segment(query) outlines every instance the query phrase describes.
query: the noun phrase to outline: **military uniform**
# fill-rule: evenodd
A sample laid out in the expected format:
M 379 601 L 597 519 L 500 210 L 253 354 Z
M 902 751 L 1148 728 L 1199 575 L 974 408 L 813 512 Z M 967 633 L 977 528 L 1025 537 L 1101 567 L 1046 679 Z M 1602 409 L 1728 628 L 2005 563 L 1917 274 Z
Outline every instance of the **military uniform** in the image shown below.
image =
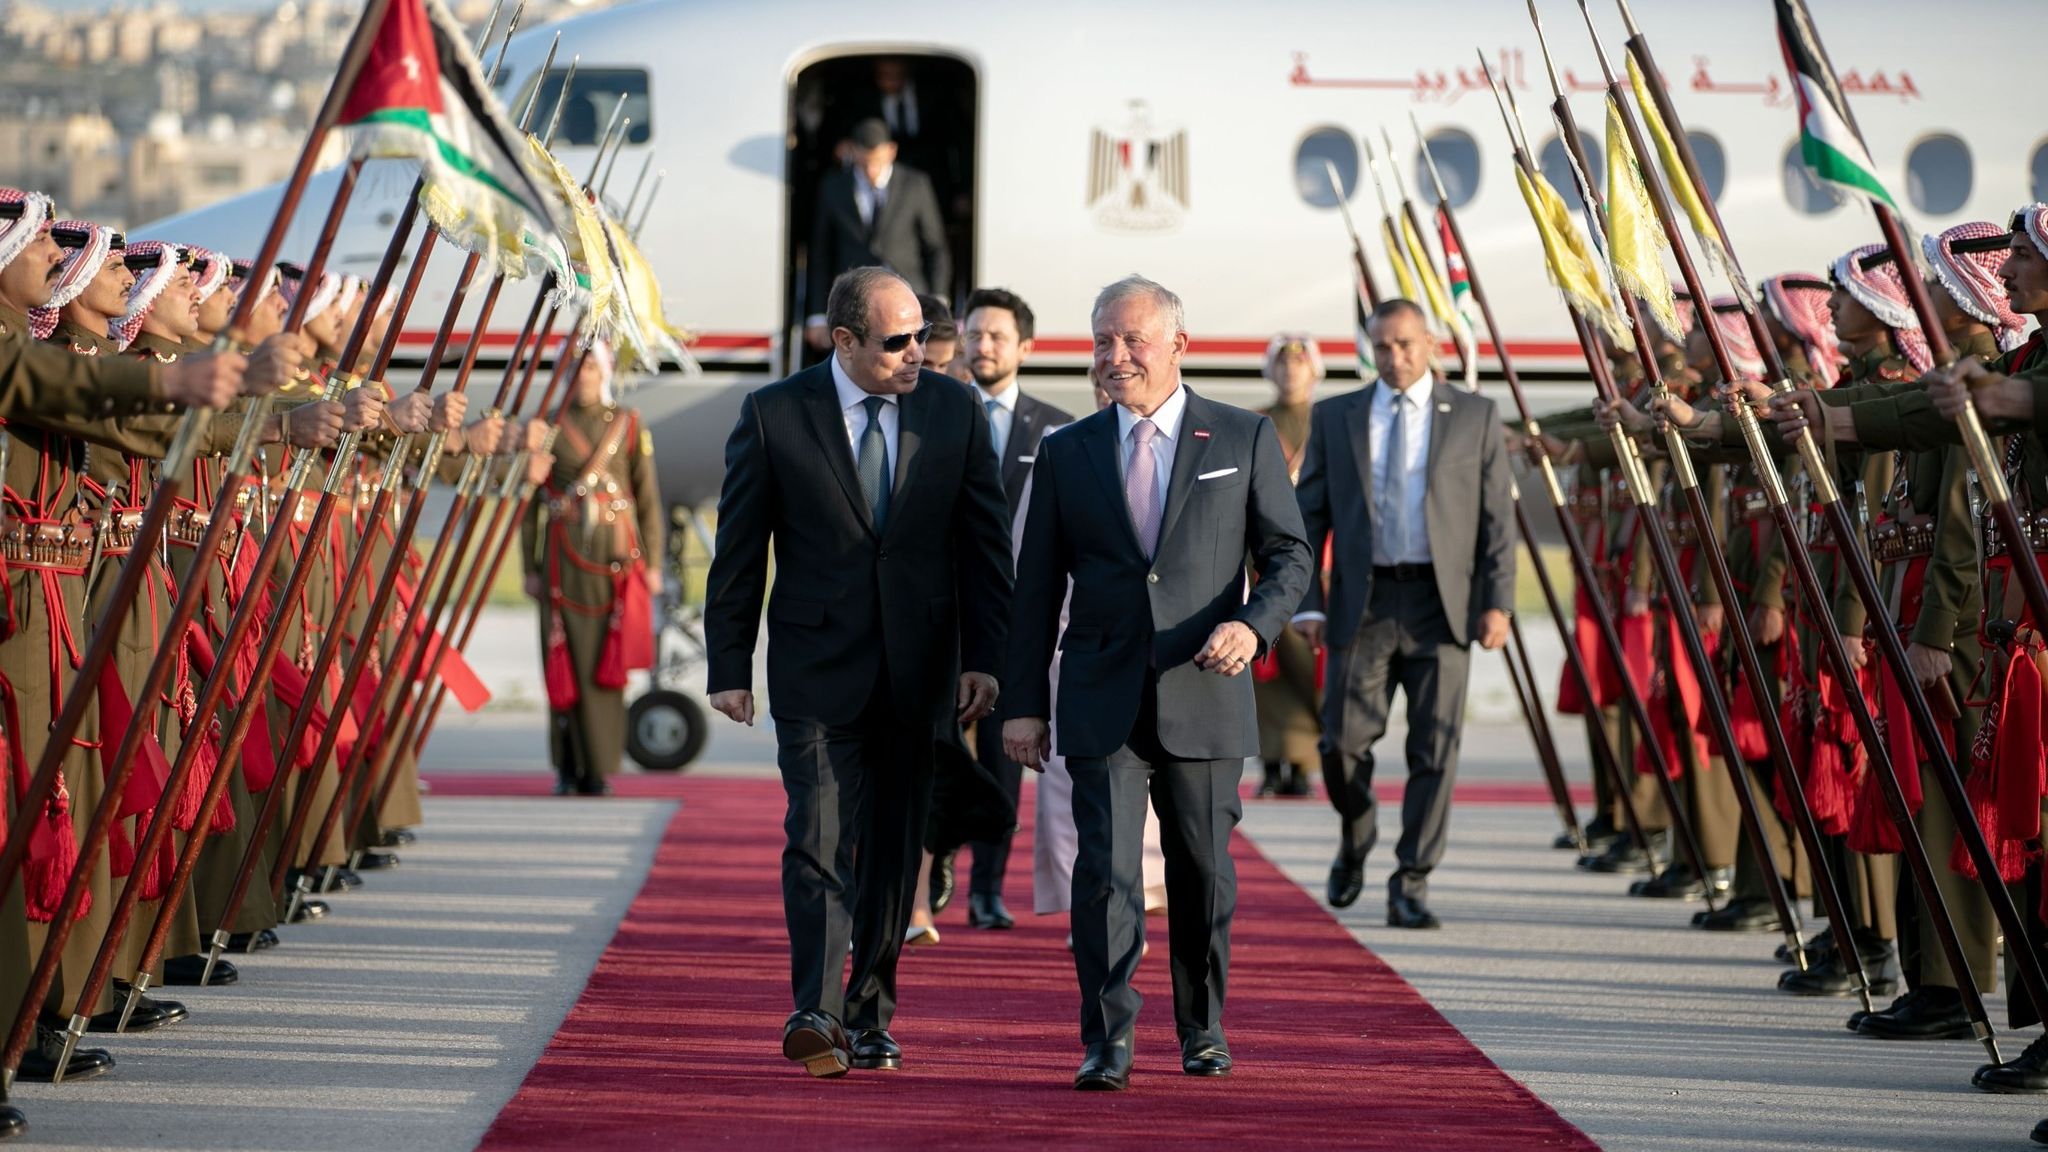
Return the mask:
M 565 652 L 576 698 L 567 708 L 550 707 L 550 756 L 563 786 L 583 793 L 603 791 L 604 780 L 622 768 L 625 707 L 621 687 L 600 685 L 595 674 L 610 628 L 619 580 L 642 578 L 642 567 L 663 556 L 663 510 L 649 439 L 633 410 L 602 404 L 570 406 L 560 422 L 554 465 L 544 492 L 522 527 L 522 555 L 528 577 L 538 577 L 542 588 L 541 631 L 544 653 L 559 661 Z

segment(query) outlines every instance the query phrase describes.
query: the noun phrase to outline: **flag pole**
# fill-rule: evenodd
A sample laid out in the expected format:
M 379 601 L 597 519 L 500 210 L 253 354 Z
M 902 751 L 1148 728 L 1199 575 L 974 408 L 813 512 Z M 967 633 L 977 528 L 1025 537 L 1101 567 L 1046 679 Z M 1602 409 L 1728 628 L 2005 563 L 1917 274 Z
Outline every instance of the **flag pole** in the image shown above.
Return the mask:
M 91 688 L 110 659 L 120 632 L 114 623 L 136 598 L 170 514 L 184 487 L 183 478 L 212 418 L 209 410 L 193 409 L 182 418 L 165 461 L 162 480 L 149 501 L 131 553 L 121 567 L 109 600 L 72 682 L 72 690 L 49 735 L 47 745 L 21 802 L 30 811 L 46 803 L 64 755 L 70 748 L 94 694 Z M 338 70 L 280 198 L 279 206 L 251 268 L 266 270 L 274 261 L 329 131 L 333 128 L 345 97 L 365 61 L 392 0 L 367 0 Z M 0 1091 L 10 1088 L 35 1020 L 31 1013 L 26 1031 L 15 1027 L 0 1058 Z M 28 837 L 13 837 L 0 852 L 0 890 L 12 883 L 19 870 Z M 259 292 L 244 292 L 220 340 L 223 345 L 248 324 Z M 90 827 L 70 887 L 77 888 L 90 883 L 92 868 L 84 849 L 95 848 Z M 103 803 L 94 815 L 103 842 L 116 804 Z M 53 970 L 25 1002 L 39 1004 L 55 974 Z M 63 919 L 52 921 L 51 936 L 69 928 Z M 67 903 L 75 910 L 79 901 L 67 895 Z
M 1687 586 L 1667 536 L 1657 494 L 1634 441 L 1619 427 L 1610 432 L 1640 527 L 1651 546 L 1651 560 L 1672 604 L 1671 617 L 1680 630 L 1688 656 L 1703 683 L 1701 689 L 1709 702 L 1718 701 L 1711 662 L 1703 658 L 1704 652 L 1690 608 Z M 1714 901 L 1702 848 L 1690 821 L 1646 708 L 1637 717 L 1645 746 L 1655 754 L 1653 775 L 1673 823 L 1678 848 L 1701 881 L 1710 910 Z M 1605 400 L 1620 395 L 1587 328 L 1581 342 L 1598 391 Z M 1654 356 L 1647 356 L 1649 374 L 1656 380 L 1657 366 Z M 1632 685 L 1633 677 L 1624 672 L 1623 681 Z M 1616 667 L 1628 669 L 1624 659 Z M 1567 141 L 1567 145 L 1577 144 L 1576 137 Z
M 1699 542 L 1699 558 L 1704 561 L 1725 611 L 1724 616 L 1774 763 L 1781 773 L 1790 773 L 1792 759 L 1770 687 L 1737 589 L 1688 448 L 1676 428 L 1665 423 L 1665 446 L 1681 496 Z M 1789 948 L 1796 953 L 1802 949 L 1797 910 L 1762 824 L 1762 808 L 1740 750 L 1728 711 L 1727 690 L 1709 659 L 1695 660 L 1702 678 L 1713 682 L 1706 699 L 1739 808 L 1742 826 Z M 1732 388 L 1738 376 L 1711 313 L 1711 301 L 1675 227 L 1666 192 L 1653 165 L 1639 160 L 1638 167 L 1679 264 L 1681 273 L 1698 306 L 1701 325 L 1709 339 L 1721 377 Z M 1587 22 L 1611 100 L 1619 111 L 1627 142 L 1636 157 L 1647 155 L 1641 133 L 1627 105 L 1624 91 L 1612 73 L 1588 13 Z M 1636 328 L 1639 355 L 1654 366 L 1655 358 L 1632 296 L 1627 300 Z M 1652 372 L 1653 395 L 1662 395 L 1666 385 L 1660 372 Z M 1582 172 L 1592 171 L 1579 156 Z M 1559 103 L 1569 110 L 1560 90 Z M 1533 18 L 1536 0 L 1529 0 Z M 1576 137 L 1566 146 L 1577 147 Z M 1698 656 L 1707 656 L 1702 644 Z

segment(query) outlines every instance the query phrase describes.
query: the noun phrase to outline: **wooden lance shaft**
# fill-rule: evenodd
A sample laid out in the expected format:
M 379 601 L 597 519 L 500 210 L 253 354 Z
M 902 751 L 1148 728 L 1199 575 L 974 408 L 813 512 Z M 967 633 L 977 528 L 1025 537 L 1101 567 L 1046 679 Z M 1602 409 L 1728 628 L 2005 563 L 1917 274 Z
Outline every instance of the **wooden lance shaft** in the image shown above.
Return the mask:
M 1990 851 L 1965 794 L 1960 773 L 1948 748 L 1943 726 L 1928 703 L 1924 689 L 1907 663 L 1905 645 L 1890 620 L 1889 611 L 1839 493 L 1821 497 L 1857 591 L 1871 618 L 1882 625 L 1871 630 L 1907 705 L 1937 782 L 1956 817 L 1958 832 L 1980 872 L 1979 878 L 2010 941 L 2014 941 L 2021 978 L 2036 1003 L 2048 1003 L 2048 979 L 2026 935 L 2026 925 L 1997 874 Z M 1888 772 L 1880 781 L 1888 795 L 1899 790 L 1900 801 L 1892 813 L 1916 882 L 1921 889 L 1952 967 L 1960 964 L 1960 945 L 1949 951 L 1955 933 L 1938 890 L 1933 887 L 1933 871 L 1895 778 L 1898 767 L 1883 757 Z M 1881 228 L 1902 272 L 1901 278 L 1938 364 L 1955 357 L 1919 276 L 1905 273 L 1914 268 L 1897 217 L 1882 205 L 1873 204 Z M 1963 439 L 1981 478 L 1987 471 L 1995 479 L 1985 482 L 1987 501 L 1995 518 L 2018 529 L 2018 518 L 2004 487 L 2002 472 L 1972 408 L 1962 415 Z M 1998 1059 L 1996 1043 L 1978 992 L 1966 971 L 1958 971 L 1959 986 L 1975 1031 L 1995 1063 Z M 2048 592 L 2042 592 L 2040 571 L 2032 565 L 2015 565 L 2038 619 L 2048 604 Z M 1801 433 L 1798 447 L 1810 473 L 1825 472 L 1825 463 L 1809 430 Z M 1653 200 L 1669 234 L 1675 231 L 1675 214 L 1660 182 L 1653 179 Z M 1751 317 L 1752 330 L 1759 333 L 1758 347 L 1767 351 L 1783 385 L 1788 387 L 1774 344 L 1762 330 L 1760 317 Z M 1863 700 L 1855 699 L 1859 731 L 1868 712 Z M 1690 260 L 1677 240 L 1682 272 L 1690 268 Z M 1635 122 L 1624 105 L 1624 125 L 1634 134 Z M 1713 218 L 1725 248 L 1728 242 L 1716 211 Z M 1652 65 L 1645 79 L 1657 87 L 1661 85 Z M 1754 422 L 1753 413 L 1736 413 L 1736 420 Z M 1682 137 L 1682 125 L 1672 124 L 1673 137 Z M 1864 733 L 1865 748 L 1872 747 L 1871 733 Z M 1762 443 L 1760 435 L 1751 449 L 1753 457 Z M 1696 180 L 1696 169 L 1690 169 L 1687 178 Z M 1839 646 L 1839 635 L 1826 638 Z M 2004 510 L 2001 516 L 1998 497 L 2003 497 Z

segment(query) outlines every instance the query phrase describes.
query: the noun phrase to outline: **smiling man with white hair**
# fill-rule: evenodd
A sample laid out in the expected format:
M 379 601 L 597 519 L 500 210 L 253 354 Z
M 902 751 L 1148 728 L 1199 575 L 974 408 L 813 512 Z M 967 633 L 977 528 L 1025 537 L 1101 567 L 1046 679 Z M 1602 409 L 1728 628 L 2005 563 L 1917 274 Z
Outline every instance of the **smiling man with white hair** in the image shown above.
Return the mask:
M 1201 1076 L 1225 1075 L 1232 1067 L 1222 1022 L 1236 884 L 1227 844 L 1242 811 L 1237 790 L 1245 759 L 1259 749 L 1249 664 L 1272 644 L 1310 583 L 1310 558 L 1281 445 L 1268 418 L 1196 396 L 1179 377 L 1188 338 L 1181 299 L 1161 285 L 1134 275 L 1103 289 L 1093 308 L 1093 378 L 1113 404 L 1042 439 L 1032 475 L 1033 496 L 1018 559 L 1003 739 L 1009 757 L 1035 770 L 1052 751 L 1050 664 L 1059 646 L 1058 744 L 1072 778 L 1078 850 L 1073 876 L 1072 927 L 1086 1057 L 1073 1083 L 1081 1090 L 1123 1090 L 1128 1084 L 1140 997 L 1132 983 L 1145 942 L 1141 854 L 1147 797 L 1159 813 L 1166 864 L 1175 1016 L 1184 1073 Z M 1071 579 L 1070 619 L 1062 639 L 1059 619 Z M 1246 595 L 1247 555 L 1258 580 Z

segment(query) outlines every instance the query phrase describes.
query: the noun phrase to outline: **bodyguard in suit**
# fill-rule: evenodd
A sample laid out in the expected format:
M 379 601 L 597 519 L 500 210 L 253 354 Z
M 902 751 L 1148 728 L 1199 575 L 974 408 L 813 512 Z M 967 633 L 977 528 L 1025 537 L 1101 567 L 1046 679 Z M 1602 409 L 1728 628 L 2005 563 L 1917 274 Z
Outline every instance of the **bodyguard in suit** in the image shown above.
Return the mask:
M 777 582 L 768 603 L 768 702 L 788 804 L 781 871 L 795 1009 L 785 1025 L 783 1053 L 819 1077 L 843 1075 L 850 1067 L 897 1069 L 902 1053 L 888 1030 L 896 999 L 896 964 L 907 926 L 927 817 L 934 746 L 958 724 L 975 723 L 995 704 L 1011 587 L 1009 533 L 985 416 L 958 383 L 923 369 L 924 324 L 911 287 L 886 269 L 867 267 L 841 274 L 827 297 L 835 350 L 828 360 L 748 395 L 730 439 L 705 611 L 709 703 L 736 722 L 754 721 L 753 663 L 772 546 Z
M 1017 516 L 1043 434 L 1073 421 L 1071 413 L 1022 392 L 1018 377 L 1021 364 L 1030 357 L 1036 322 L 1029 304 L 1013 293 L 1000 288 L 983 288 L 971 294 L 967 303 L 963 341 L 975 398 L 986 413 L 1012 520 Z M 998 840 L 972 842 L 973 862 L 969 886 L 968 921 L 972 928 L 1010 929 L 1015 924 L 1000 895 L 1013 842 L 1007 835 Z M 1006 791 L 1013 805 L 1020 797 L 1022 767 L 1003 753 L 999 722 L 991 717 L 977 728 L 976 754 Z
M 1079 845 L 1073 876 L 1072 929 L 1086 1057 L 1074 1081 L 1079 1090 L 1121 1090 L 1127 1086 L 1140 998 L 1132 984 L 1143 946 L 1142 838 L 1147 797 L 1159 813 L 1167 875 L 1171 972 L 1183 1070 L 1190 1075 L 1222 1075 L 1232 1067 L 1222 1023 L 1235 885 L 1228 840 L 1242 812 L 1237 790 L 1245 759 L 1259 750 L 1249 665 L 1277 636 L 1310 584 L 1311 559 L 1279 442 L 1269 419 L 1195 396 L 1179 379 L 1187 338 L 1181 300 L 1159 284 L 1133 276 L 1104 288 L 1093 307 L 1094 380 L 1116 403 L 1043 439 L 1037 453 L 1013 610 L 1004 744 L 1011 758 L 1036 770 L 1051 751 L 1049 668 L 1071 579 L 1070 619 L 1060 647 L 1059 743 L 1073 781 L 1073 813 Z M 1247 556 L 1258 580 L 1247 590 Z
M 1329 875 L 1328 898 L 1336 908 L 1353 904 L 1362 889 L 1364 860 L 1376 837 L 1372 747 L 1384 732 L 1396 686 L 1406 695 L 1408 727 L 1401 833 L 1389 882 L 1389 925 L 1433 929 L 1439 924 L 1426 905 L 1427 877 L 1443 855 L 1467 684 L 1468 646 L 1474 639 L 1490 651 L 1506 643 L 1514 592 L 1510 471 L 1494 403 L 1445 384 L 1432 372 L 1433 336 L 1419 307 L 1398 298 L 1376 307 L 1367 325 L 1381 374 L 1374 385 L 1317 403 L 1296 494 L 1319 569 L 1326 540 L 1333 553 L 1328 594 L 1312 584 L 1294 624 L 1313 645 L 1328 645 L 1323 750 L 1325 784 L 1341 819 L 1339 850 Z
M 815 311 L 825 300 L 836 275 L 851 268 L 880 265 L 896 273 L 916 292 L 947 296 L 951 289 L 952 265 L 937 198 L 928 175 L 897 160 L 897 150 L 887 127 L 877 118 L 857 123 L 851 136 L 852 163 L 827 174 L 819 187 L 808 259 L 810 315 L 807 320 L 806 339 L 814 349 L 826 349 L 835 339 L 824 314 Z

